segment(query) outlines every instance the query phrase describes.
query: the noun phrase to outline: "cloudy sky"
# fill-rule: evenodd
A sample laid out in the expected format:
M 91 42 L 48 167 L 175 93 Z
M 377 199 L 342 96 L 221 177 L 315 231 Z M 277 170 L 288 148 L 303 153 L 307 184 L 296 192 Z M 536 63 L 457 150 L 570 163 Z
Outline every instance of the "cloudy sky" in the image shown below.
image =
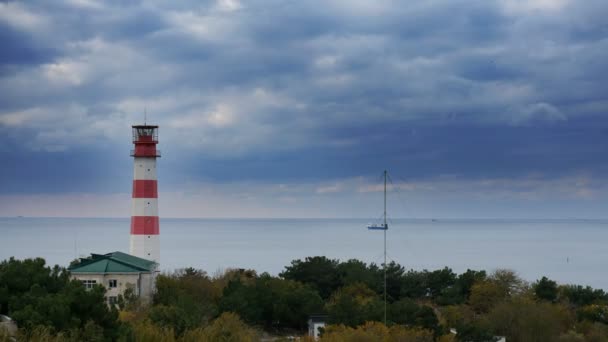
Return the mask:
M 167 217 L 377 217 L 381 212 L 381 172 L 387 168 L 392 177 L 389 211 L 397 217 L 608 218 L 608 3 L 604 0 L 425 0 L 395 1 L 373 0 L 298 1 L 288 0 L 148 1 L 44 0 L 10 1 L 0 1 L 0 215 L 129 217 L 132 173 L 130 125 L 143 122 L 145 109 L 149 123 L 158 124 L 162 157 L 159 161 L 160 214 Z

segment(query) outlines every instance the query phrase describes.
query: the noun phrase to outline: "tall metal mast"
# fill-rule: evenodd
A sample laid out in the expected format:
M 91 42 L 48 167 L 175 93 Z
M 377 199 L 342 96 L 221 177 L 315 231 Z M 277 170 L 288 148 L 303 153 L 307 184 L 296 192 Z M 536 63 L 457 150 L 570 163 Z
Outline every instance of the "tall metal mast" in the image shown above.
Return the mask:
M 386 203 L 387 199 L 386 195 L 387 185 L 387 170 L 384 170 L 384 228 L 383 233 L 384 231 L 384 262 L 383 266 L 384 274 L 384 324 L 387 325 L 387 280 L 386 269 L 387 255 L 386 251 L 387 235 L 387 218 Z
M 384 170 L 384 202 L 383 223 L 382 225 L 376 224 L 369 225 L 368 228 L 370 230 L 384 230 L 384 261 L 383 265 L 384 281 L 384 320 L 385 326 L 387 323 L 387 275 L 386 271 L 387 265 L 387 254 L 386 250 L 387 242 L 387 232 L 388 228 L 387 217 L 387 184 L 388 174 L 387 170 Z

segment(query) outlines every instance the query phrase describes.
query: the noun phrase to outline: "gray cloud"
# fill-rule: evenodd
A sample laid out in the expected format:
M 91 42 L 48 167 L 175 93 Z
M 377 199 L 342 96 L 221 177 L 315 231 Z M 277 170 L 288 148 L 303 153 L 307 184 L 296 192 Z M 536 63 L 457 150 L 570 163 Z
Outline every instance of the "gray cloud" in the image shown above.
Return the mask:
M 167 184 L 178 188 L 181 181 L 285 180 L 319 182 L 371 175 L 386 166 L 419 181 L 451 174 L 466 179 L 524 177 L 535 172 L 549 179 L 585 172 L 598 176 L 606 171 L 607 134 L 605 82 L 608 68 L 608 28 L 602 14 L 608 11 L 605 1 L 534 0 L 459 1 L 320 1 L 302 2 L 286 0 L 241 2 L 234 0 L 170 3 L 158 1 L 139 2 L 68 0 L 64 1 L 0 2 L 0 41 L 3 47 L 0 70 L 0 156 L 13 163 L 2 171 L 2 192 L 59 191 L 40 178 L 39 186 L 28 189 L 23 169 L 61 157 L 67 161 L 53 166 L 48 178 L 61 185 L 61 175 L 86 155 L 107 152 L 106 174 L 118 175 L 128 159 L 121 154 L 129 148 L 129 124 L 141 121 L 146 107 L 151 121 L 161 125 L 161 148 L 166 152 Z M 98 177 L 96 192 L 112 183 L 110 178 L 78 166 L 70 181 L 74 189 L 84 186 L 87 177 Z

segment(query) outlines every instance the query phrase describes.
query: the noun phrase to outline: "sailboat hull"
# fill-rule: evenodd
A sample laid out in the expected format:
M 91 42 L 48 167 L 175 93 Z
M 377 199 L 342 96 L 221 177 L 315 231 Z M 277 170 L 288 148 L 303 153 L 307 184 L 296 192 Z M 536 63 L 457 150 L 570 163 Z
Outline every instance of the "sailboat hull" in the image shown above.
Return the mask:
M 367 227 L 369 231 L 370 230 L 388 230 L 388 225 L 371 225 Z

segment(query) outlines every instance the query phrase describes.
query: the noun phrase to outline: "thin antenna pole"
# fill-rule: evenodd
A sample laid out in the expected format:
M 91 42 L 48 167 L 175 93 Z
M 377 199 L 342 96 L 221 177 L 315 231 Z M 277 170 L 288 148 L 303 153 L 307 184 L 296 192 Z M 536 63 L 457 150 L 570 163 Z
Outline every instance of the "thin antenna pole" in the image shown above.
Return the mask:
M 77 246 L 78 232 L 76 231 L 74 239 L 74 258 L 77 259 L 78 257 Z
M 386 195 L 387 185 L 387 170 L 384 170 L 384 231 L 384 263 L 383 267 L 384 271 L 384 324 L 387 325 L 387 278 L 386 269 L 387 255 L 386 250 L 387 238 L 386 233 L 387 235 L 387 218 L 386 203 L 387 199 Z
M 144 125 L 147 125 L 147 109 L 145 106 L 144 111 Z

